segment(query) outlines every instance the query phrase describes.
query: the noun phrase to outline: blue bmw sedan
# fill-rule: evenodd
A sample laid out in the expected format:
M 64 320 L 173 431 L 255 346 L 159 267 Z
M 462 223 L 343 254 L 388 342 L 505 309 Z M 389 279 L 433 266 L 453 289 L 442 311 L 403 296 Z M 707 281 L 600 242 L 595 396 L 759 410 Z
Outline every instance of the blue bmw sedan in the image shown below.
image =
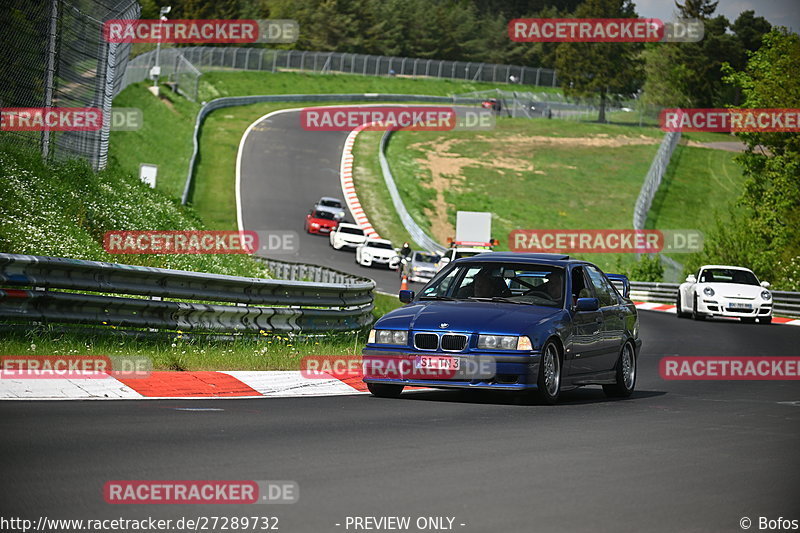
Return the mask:
M 454 261 L 441 271 L 417 295 L 412 291 L 400 291 L 400 298 L 406 305 L 387 314 L 377 321 L 363 350 L 364 380 L 373 396 L 398 397 L 406 386 L 444 388 L 517 390 L 536 395 L 546 404 L 556 403 L 561 392 L 585 385 L 601 385 L 608 396 L 625 397 L 632 395 L 636 380 L 637 358 L 641 348 L 637 310 L 628 297 L 628 280 L 622 275 L 606 275 L 595 265 L 563 255 L 490 252 Z M 610 280 L 622 286 L 619 290 Z

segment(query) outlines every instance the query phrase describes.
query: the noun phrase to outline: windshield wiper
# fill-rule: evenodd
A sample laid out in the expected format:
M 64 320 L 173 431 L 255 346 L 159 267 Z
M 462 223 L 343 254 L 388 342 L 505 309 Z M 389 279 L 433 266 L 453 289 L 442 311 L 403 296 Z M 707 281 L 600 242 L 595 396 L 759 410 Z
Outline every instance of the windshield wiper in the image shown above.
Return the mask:
M 499 302 L 510 303 L 524 305 L 532 305 L 531 303 L 515 300 L 503 297 L 469 297 L 468 300 L 484 301 Z
M 418 299 L 423 300 L 443 300 L 452 301 L 456 299 L 450 297 L 444 296 L 422 296 Z

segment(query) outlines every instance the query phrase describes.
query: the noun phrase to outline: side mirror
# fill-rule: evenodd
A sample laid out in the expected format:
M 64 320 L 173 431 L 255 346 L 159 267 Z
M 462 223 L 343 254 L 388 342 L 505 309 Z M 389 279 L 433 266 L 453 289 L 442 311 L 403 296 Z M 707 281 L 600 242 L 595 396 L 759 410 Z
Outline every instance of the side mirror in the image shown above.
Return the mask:
M 691 283 L 696 283 L 697 279 L 696 279 L 695 275 L 690 275 L 686 277 L 685 281 Z
M 766 281 L 762 281 L 760 284 L 761 287 L 765 288 L 765 289 L 770 287 L 771 284 L 770 283 Z
M 578 298 L 576 305 L 576 311 L 582 312 L 591 311 L 597 311 L 599 308 L 599 300 L 596 298 Z
M 399 300 L 403 303 L 407 304 L 412 302 L 415 296 L 415 292 L 412 290 L 400 290 L 399 293 Z

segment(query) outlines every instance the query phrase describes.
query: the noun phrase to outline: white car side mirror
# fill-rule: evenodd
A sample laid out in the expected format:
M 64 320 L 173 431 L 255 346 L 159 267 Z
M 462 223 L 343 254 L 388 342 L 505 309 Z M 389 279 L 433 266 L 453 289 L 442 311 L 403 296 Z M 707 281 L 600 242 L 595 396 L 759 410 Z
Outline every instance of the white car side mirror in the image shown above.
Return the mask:
M 694 283 L 697 281 L 695 276 L 694 275 L 691 275 L 687 276 L 685 281 L 690 283 Z
M 761 287 L 765 288 L 765 289 L 770 287 L 771 284 L 770 283 L 766 281 L 762 281 L 760 284 Z

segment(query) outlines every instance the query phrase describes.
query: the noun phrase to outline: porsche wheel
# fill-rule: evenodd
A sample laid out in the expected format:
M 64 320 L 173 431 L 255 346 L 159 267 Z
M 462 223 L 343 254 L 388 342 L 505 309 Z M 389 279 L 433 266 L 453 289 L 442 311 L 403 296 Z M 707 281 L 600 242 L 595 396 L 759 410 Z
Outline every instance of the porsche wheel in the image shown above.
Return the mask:
M 687 318 L 691 315 L 690 314 L 682 311 L 682 304 L 681 299 L 680 292 L 678 292 L 676 303 L 676 314 L 677 318 L 681 319 L 682 318 Z
M 694 296 L 692 312 L 691 317 L 695 320 L 704 320 L 705 316 L 697 312 L 697 295 L 695 294 Z

